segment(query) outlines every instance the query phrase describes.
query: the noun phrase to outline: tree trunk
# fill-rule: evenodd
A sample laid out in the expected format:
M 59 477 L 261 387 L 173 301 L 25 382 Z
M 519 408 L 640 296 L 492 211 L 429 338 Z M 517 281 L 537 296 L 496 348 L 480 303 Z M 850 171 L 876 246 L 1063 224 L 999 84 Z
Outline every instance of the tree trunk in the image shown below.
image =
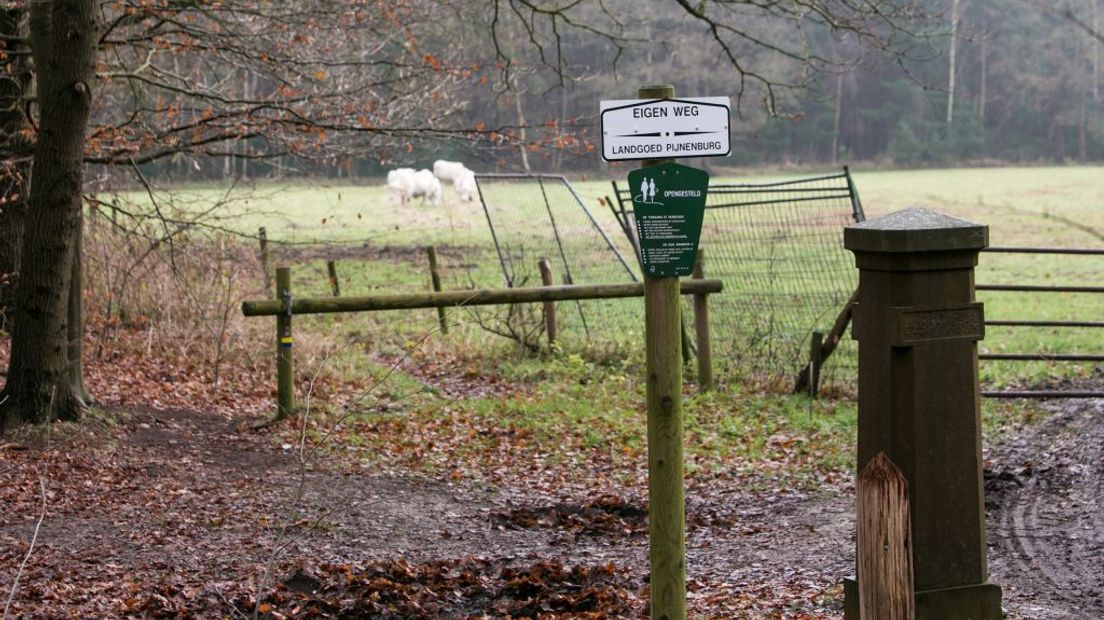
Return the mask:
M 16 41 L 0 42 L 0 47 L 8 56 L 6 62 L 0 62 L 0 69 L 4 74 L 0 82 L 0 152 L 4 152 L 6 161 L 0 167 L 0 281 L 0 329 L 9 330 L 15 312 L 14 293 L 20 265 L 19 258 L 30 176 L 31 145 L 25 133 L 29 126 L 24 110 L 24 98 L 30 86 L 30 72 L 26 46 Z M 0 9 L 0 36 L 16 38 L 26 37 L 26 11 L 21 8 Z
M 69 369 L 70 342 L 68 319 L 73 269 L 78 243 L 77 233 L 81 218 L 82 154 L 90 107 L 92 69 L 96 45 L 95 0 L 55 0 L 51 3 L 32 3 L 30 17 L 31 43 L 37 74 L 37 99 L 40 111 L 39 126 L 33 164 L 29 211 L 35 215 L 26 221 L 21 258 L 23 269 L 18 282 L 17 301 L 21 313 L 12 333 L 10 367 L 0 419 L 0 427 L 19 422 L 47 422 L 53 418 L 72 419 L 79 417 L 82 400 L 73 390 Z
M 526 122 L 521 99 L 522 95 L 522 91 L 518 90 L 515 94 L 514 98 L 519 129 L 519 147 L 523 169 L 527 173 L 531 171 L 527 148 L 528 146 L 526 142 L 527 138 Z
M 956 59 L 958 39 L 958 19 L 959 0 L 953 0 L 950 17 L 951 21 L 950 41 L 948 67 L 947 109 L 946 110 L 946 124 L 950 126 L 953 122 L 956 82 Z
M 1075 82 L 1080 100 L 1078 122 L 1078 161 L 1084 163 L 1087 159 L 1087 136 L 1088 114 L 1087 108 L 1090 95 L 1089 89 L 1085 85 Z M 1090 39 L 1082 43 L 1083 52 L 1079 55 L 1085 59 L 1085 53 L 1095 48 L 1095 41 Z M 1090 49 L 1084 49 L 1085 46 L 1090 46 Z M 1086 69 L 1089 68 L 1087 62 Z
M 981 70 L 979 90 L 980 88 L 978 111 L 979 120 L 984 131 L 985 124 L 987 100 L 988 60 L 988 35 L 982 40 L 981 47 L 980 70 Z
M 1098 40 L 1091 42 L 1092 48 L 1092 97 L 1094 102 L 1100 102 L 1100 65 L 1101 49 L 1104 45 Z M 1100 0 L 1093 0 L 1092 5 L 1092 31 L 1097 34 L 1101 33 L 1099 18 L 1100 9 L 1099 8 Z
M 557 129 L 557 134 L 561 139 L 556 154 L 556 159 L 555 170 L 562 173 L 563 169 L 564 155 L 566 148 L 563 144 L 562 139 L 566 132 L 566 127 L 568 103 L 568 94 L 566 83 L 560 87 L 560 104 L 559 123 Z
M 68 342 L 67 353 L 69 382 L 71 394 L 77 398 L 81 406 L 90 406 L 96 402 L 84 386 L 83 377 L 84 328 L 83 297 L 83 213 L 79 212 L 71 268 L 67 313 L 67 324 Z
M 836 165 L 838 162 L 840 139 L 841 119 L 843 94 L 843 74 L 837 74 L 836 79 L 836 97 L 833 124 L 833 135 L 831 149 L 832 164 Z

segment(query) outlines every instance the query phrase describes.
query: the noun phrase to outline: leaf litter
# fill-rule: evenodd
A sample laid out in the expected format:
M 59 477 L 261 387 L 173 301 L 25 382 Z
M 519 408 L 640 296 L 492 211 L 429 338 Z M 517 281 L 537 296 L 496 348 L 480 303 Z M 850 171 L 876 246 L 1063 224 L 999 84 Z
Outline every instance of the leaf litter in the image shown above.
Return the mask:
M 528 397 L 531 387 L 482 377 L 463 359 L 424 371 L 427 384 L 455 375 L 436 427 L 417 420 L 343 423 L 332 449 L 303 466 L 295 456 L 302 425 L 293 423 L 261 433 L 243 423 L 272 407 L 263 372 L 242 370 L 236 389 L 213 388 L 200 367 L 155 363 L 147 358 L 120 356 L 113 371 L 93 371 L 89 387 L 112 405 L 107 416 L 74 429 L 62 426 L 52 439 L 19 438 L 0 452 L 0 501 L 8 518 L 0 526 L 0 591 L 7 593 L 22 561 L 27 558 L 12 605 L 12 617 L 239 617 L 257 611 L 266 618 L 359 617 L 400 618 L 602 618 L 647 617 L 646 475 L 639 453 L 622 454 L 602 446 L 538 446 L 524 429 L 447 413 L 449 398 L 460 398 L 469 387 L 483 397 Z M 690 472 L 687 483 L 688 603 L 699 618 L 835 618 L 842 612 L 840 578 L 853 572 L 853 492 L 846 474 L 820 471 L 814 485 L 786 475 L 787 462 L 800 464 L 808 455 L 780 449 L 759 463 L 734 457 Z M 1007 466 L 989 478 L 1026 480 L 1041 468 L 1014 465 L 1047 439 L 1046 428 L 1018 434 L 998 456 Z M 1022 563 L 994 562 L 1002 585 L 1018 592 L 1032 578 Z M 1047 609 L 1098 606 L 1090 584 L 1082 591 L 1067 592 Z M 39 478 L 46 480 L 47 510 L 37 545 L 28 559 L 30 536 L 41 509 Z M 370 450 L 346 440 L 364 432 L 378 435 Z M 989 527 L 997 542 L 1023 536 L 1003 534 L 998 506 L 998 520 Z M 1070 466 L 1071 475 L 1049 482 L 1048 490 L 1086 473 Z M 1016 489 L 993 490 L 998 502 Z M 1063 449 L 1079 439 L 1063 435 Z M 375 451 L 388 442 L 402 449 Z M 1045 591 L 1030 602 L 1038 609 Z M 335 393 L 352 387 L 335 382 Z

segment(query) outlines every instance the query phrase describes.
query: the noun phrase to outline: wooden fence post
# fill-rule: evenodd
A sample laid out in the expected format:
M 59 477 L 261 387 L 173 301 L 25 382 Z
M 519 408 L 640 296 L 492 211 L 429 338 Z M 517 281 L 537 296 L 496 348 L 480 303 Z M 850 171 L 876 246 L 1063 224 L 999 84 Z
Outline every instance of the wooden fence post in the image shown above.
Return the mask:
M 857 299 L 858 291 L 852 292 L 852 294 L 844 307 L 838 315 L 829 331 L 822 339 L 822 345 L 818 354 L 821 367 L 838 346 L 851 320 L 853 305 Z M 795 383 L 794 393 L 808 392 L 811 373 L 811 366 L 807 365 L 799 373 Z
M 557 338 L 557 327 L 556 306 L 555 302 L 547 301 L 543 305 L 545 318 L 546 330 L 549 345 L 552 346 L 555 342 Z M 546 258 L 541 258 L 538 262 L 538 266 L 541 276 L 543 286 L 552 286 L 554 283 L 550 260 Z
M 276 287 L 283 306 L 283 311 L 277 315 L 277 366 L 278 400 L 277 419 L 289 417 L 295 408 L 294 389 L 294 377 L 292 323 L 292 303 L 290 268 L 279 266 L 276 270 Z
M 258 236 L 260 251 L 261 268 L 264 275 L 264 288 L 266 292 L 272 290 L 272 279 L 269 270 L 269 258 L 267 234 L 266 227 L 259 227 Z
M 698 379 L 699 389 L 704 392 L 710 390 L 714 387 L 708 305 L 708 294 L 694 294 L 693 299 L 694 318 L 697 352 Z M 693 273 L 693 279 L 704 279 L 704 248 L 698 248 L 696 262 Z
M 441 292 L 442 286 L 437 257 L 437 252 L 435 246 L 427 246 L 426 249 L 429 263 L 432 287 L 435 292 Z M 440 306 L 437 311 L 440 328 L 442 334 L 448 334 L 448 326 L 445 309 Z
M 336 264 L 334 260 L 327 260 L 327 268 L 331 290 L 334 297 L 340 297 L 340 288 L 336 268 Z
M 823 351 L 824 333 L 817 331 L 811 333 L 810 344 L 810 353 L 809 372 L 808 393 L 810 397 L 815 399 L 818 395 L 819 389 L 821 370 L 823 362 Z
M 879 452 L 865 467 L 858 478 L 857 490 L 858 510 L 858 567 L 860 614 L 861 620 L 911 620 L 915 618 L 912 553 L 907 481 L 902 473 L 883 452 Z

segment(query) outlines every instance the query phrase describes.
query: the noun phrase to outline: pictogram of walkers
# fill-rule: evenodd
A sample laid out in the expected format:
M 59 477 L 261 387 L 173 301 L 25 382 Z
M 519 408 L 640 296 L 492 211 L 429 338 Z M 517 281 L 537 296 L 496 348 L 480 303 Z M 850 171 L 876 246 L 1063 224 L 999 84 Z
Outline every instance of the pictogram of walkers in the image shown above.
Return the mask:
M 654 178 L 645 177 L 640 185 L 641 194 L 633 199 L 636 201 L 647 204 L 657 204 L 662 206 L 662 203 L 655 202 L 656 186 Z

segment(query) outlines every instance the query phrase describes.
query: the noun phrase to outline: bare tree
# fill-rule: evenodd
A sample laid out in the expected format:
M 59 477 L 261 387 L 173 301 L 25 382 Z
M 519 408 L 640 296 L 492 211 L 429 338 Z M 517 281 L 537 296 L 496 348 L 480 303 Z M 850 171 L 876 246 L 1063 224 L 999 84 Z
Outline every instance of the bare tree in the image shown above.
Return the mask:
M 21 266 L 9 374 L 0 424 L 76 416 L 89 399 L 81 384 L 80 252 L 82 163 L 135 168 L 169 159 L 197 168 L 228 161 L 232 170 L 248 161 L 294 158 L 332 162 L 358 155 L 384 161 L 411 150 L 416 139 L 506 137 L 512 148 L 537 138 L 452 122 L 475 84 L 509 84 L 512 72 L 540 65 L 560 87 L 574 76 L 564 40 L 589 41 L 615 64 L 625 48 L 646 43 L 628 33 L 624 24 L 641 14 L 641 3 L 624 0 L 470 0 L 368 2 L 237 0 L 198 2 L 191 0 L 28 0 L 5 2 L 3 8 L 29 15 L 29 39 L 21 36 L 17 20 L 1 23 L 6 75 L 23 75 L 15 69 L 29 42 L 37 88 L 30 115 L 0 118 L 5 137 L 18 120 L 27 126 L 18 134 L 34 143 L 27 226 L 20 245 Z M 842 61 L 824 56 L 810 42 L 819 32 L 843 33 L 898 60 L 907 56 L 924 13 L 913 0 L 867 0 L 857 3 L 828 0 L 676 0 L 682 17 L 735 73 L 738 102 L 756 86 L 768 111 L 775 112 L 779 88 L 803 85 L 818 68 Z M 489 29 L 490 63 L 465 51 L 483 52 L 477 37 L 458 46 L 455 30 L 473 18 L 480 37 Z M 24 102 L 18 92 L 0 89 L 0 101 Z

